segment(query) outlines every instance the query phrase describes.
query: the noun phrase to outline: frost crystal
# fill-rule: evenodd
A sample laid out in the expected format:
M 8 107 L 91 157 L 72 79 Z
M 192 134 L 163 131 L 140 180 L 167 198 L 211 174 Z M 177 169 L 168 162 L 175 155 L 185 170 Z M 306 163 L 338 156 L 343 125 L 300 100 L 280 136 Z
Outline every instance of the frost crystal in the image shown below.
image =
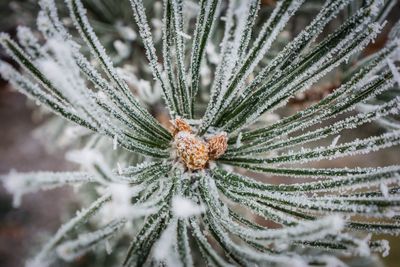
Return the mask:
M 198 215 L 204 212 L 204 207 L 201 206 L 195 203 L 191 200 L 183 197 L 177 196 L 175 196 L 172 200 L 172 211 L 174 215 L 180 218 L 187 218 L 191 217 L 195 215 Z

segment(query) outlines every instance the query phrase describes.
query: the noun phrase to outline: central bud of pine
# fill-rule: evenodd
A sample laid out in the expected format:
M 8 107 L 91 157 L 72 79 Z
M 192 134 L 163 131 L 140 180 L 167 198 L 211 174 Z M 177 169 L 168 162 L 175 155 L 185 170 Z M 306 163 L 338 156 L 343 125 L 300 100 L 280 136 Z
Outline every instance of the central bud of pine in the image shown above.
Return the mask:
M 187 122 L 180 118 L 178 118 L 173 121 L 172 133 L 174 137 L 174 144 L 176 148 L 177 155 L 189 170 L 195 170 L 204 169 L 209 161 L 219 158 L 220 156 L 224 154 L 227 148 L 227 134 L 224 132 L 211 136 L 205 139 L 202 139 L 194 134 L 192 128 Z

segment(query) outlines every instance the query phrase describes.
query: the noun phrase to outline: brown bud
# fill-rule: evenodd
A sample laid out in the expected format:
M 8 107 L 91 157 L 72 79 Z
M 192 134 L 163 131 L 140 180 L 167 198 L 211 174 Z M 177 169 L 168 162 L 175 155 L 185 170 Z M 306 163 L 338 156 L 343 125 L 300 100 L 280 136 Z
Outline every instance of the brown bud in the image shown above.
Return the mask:
M 209 151 L 209 158 L 212 159 L 216 159 L 223 155 L 225 152 L 227 148 L 227 139 L 228 141 L 227 134 L 224 132 L 221 133 L 212 137 L 207 140 Z
M 216 159 L 225 153 L 227 146 L 227 134 L 224 132 L 221 133 L 209 138 L 207 142 L 199 138 L 192 133 L 192 129 L 188 123 L 180 118 L 178 118 L 170 122 L 173 124 L 172 133 L 174 137 L 174 143 L 176 148 L 177 154 L 181 161 L 185 164 L 187 168 L 191 170 L 195 170 L 204 169 L 210 159 Z
M 192 130 L 189 124 L 182 119 L 180 118 L 178 118 L 173 121 L 171 121 L 172 125 L 172 133 L 174 137 L 178 132 L 183 131 L 191 133 L 192 131 Z
M 179 131 L 175 136 L 175 143 L 177 150 L 178 155 L 188 168 L 192 170 L 203 169 L 207 163 L 209 159 L 208 153 L 209 153 L 208 147 L 207 143 L 199 139 L 194 135 L 189 132 L 185 131 Z

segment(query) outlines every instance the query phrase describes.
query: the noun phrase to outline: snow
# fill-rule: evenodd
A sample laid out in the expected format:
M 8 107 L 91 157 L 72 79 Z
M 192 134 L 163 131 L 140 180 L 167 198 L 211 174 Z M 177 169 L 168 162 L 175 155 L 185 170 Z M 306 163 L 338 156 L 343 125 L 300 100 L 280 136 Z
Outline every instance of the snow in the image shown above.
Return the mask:
M 329 146 L 334 147 L 337 145 L 338 141 L 341 136 L 342 135 L 337 135 L 332 141 L 331 145 Z
M 113 220 L 103 227 L 95 231 L 79 235 L 77 239 L 67 241 L 57 246 L 56 251 L 59 257 L 60 257 L 64 260 L 69 262 L 74 260 L 96 246 L 99 242 L 103 241 L 108 242 L 108 238 L 114 234 L 125 224 L 125 220 Z
M 67 126 L 58 141 L 60 146 L 63 147 L 68 147 L 66 146 L 71 145 L 76 142 L 77 142 L 78 139 L 88 135 L 92 134 L 92 132 L 86 128 L 76 125 L 70 125 L 72 126 Z M 37 136 L 39 137 L 43 137 L 42 133 L 38 133 Z
M 386 240 L 381 240 L 383 248 L 382 257 L 387 257 L 389 254 L 390 250 L 390 246 L 388 241 Z
M 239 132 L 238 137 L 237 135 L 236 144 L 235 142 L 236 148 L 237 148 L 241 147 L 242 143 L 241 142 L 242 136 L 242 132 Z
M 97 151 L 92 149 L 84 149 L 82 150 L 71 150 L 66 153 L 65 158 L 69 161 L 79 164 L 85 167 L 90 167 L 94 164 L 103 161 L 101 154 Z
M 385 183 L 381 183 L 380 185 L 380 189 L 382 193 L 382 195 L 386 198 L 390 197 L 389 196 L 389 191 L 387 185 Z
M 172 200 L 172 208 L 171 208 L 174 215 L 181 218 L 188 218 L 192 216 L 199 215 L 204 212 L 204 207 L 201 206 L 195 203 L 191 200 L 180 196 L 174 196 Z
M 200 68 L 201 84 L 204 86 L 208 86 L 211 84 L 212 80 L 212 73 L 210 68 L 204 60 L 201 64 Z M 205 99 L 206 98 L 209 98 L 209 96 L 208 94 L 204 94 Z
M 109 167 L 101 152 L 97 150 L 88 148 L 85 148 L 80 150 L 71 150 L 66 153 L 65 158 L 70 161 L 80 165 L 81 166 L 92 174 L 98 182 L 105 185 L 112 181 L 116 181 L 117 179 Z
M 113 150 L 116 150 L 118 146 L 118 137 L 116 134 L 113 139 Z
M 157 242 L 155 243 L 154 248 L 153 256 L 155 260 L 165 263 L 166 266 L 173 266 L 179 267 L 183 266 L 180 260 L 178 255 L 176 246 L 177 242 L 177 220 L 173 220 L 164 231 L 161 235 Z
M 45 49 L 41 47 L 37 38 L 32 31 L 28 28 L 24 26 L 19 26 L 17 29 L 17 34 L 18 40 L 20 44 L 24 49 L 29 56 L 34 60 L 38 58 L 39 57 L 47 57 L 49 56 L 45 50 Z
M 181 31 L 176 32 L 179 33 L 177 34 L 188 40 L 191 40 L 192 37 L 189 35 Z
M 47 267 L 51 266 L 51 261 L 48 259 L 39 260 L 31 259 L 32 260 L 28 260 L 25 265 L 27 267 Z
M 128 57 L 129 56 L 131 51 L 130 46 L 129 44 L 124 42 L 120 40 L 115 40 L 113 44 L 115 49 L 117 52 L 120 58 L 124 59 Z
M 211 64 L 218 65 L 221 60 L 219 54 L 217 53 L 215 45 L 209 42 L 206 46 L 206 51 L 207 57 Z
M 110 240 L 108 239 L 106 240 L 105 241 L 105 249 L 107 254 L 110 255 L 111 255 L 113 251 L 112 247 L 110 243 Z
M 143 189 L 141 186 L 136 186 L 132 187 L 126 184 L 118 184 L 115 183 L 107 185 L 107 189 L 99 190 L 102 192 L 108 192 L 111 196 L 111 201 L 105 204 L 103 208 L 100 212 L 100 220 L 104 222 L 113 219 L 121 219 L 125 218 L 129 219 L 136 218 L 137 216 L 135 208 L 132 204 L 132 198 L 138 195 Z
M 23 180 L 18 178 L 19 177 L 14 174 L 16 174 L 16 170 L 12 170 L 9 175 L 2 179 L 3 181 L 3 185 L 7 191 L 13 195 L 13 200 L 12 204 L 14 208 L 19 207 L 21 203 L 21 198 L 25 191 L 25 184 Z
M 137 39 L 137 35 L 133 28 L 132 28 L 128 26 L 122 25 L 124 24 L 120 21 L 119 20 L 116 24 L 116 28 L 119 33 L 124 39 L 129 41 L 133 41 Z
M 79 185 L 83 183 L 92 182 L 93 178 L 90 174 L 83 172 L 36 172 L 18 173 L 13 169 L 8 175 L 0 176 L 1 179 L 5 188 L 9 193 L 13 195 L 13 206 L 16 207 L 20 206 L 22 196 L 25 194 L 39 191 L 40 190 L 47 190 L 66 185 Z
M 117 171 L 119 175 L 122 175 L 123 171 L 122 173 L 122 168 L 120 163 L 118 161 L 117 164 Z
M 394 80 L 395 80 L 399 87 L 400 85 L 400 74 L 397 68 L 394 64 L 390 59 L 387 59 L 387 63 L 389 67 L 391 72 L 392 72 Z

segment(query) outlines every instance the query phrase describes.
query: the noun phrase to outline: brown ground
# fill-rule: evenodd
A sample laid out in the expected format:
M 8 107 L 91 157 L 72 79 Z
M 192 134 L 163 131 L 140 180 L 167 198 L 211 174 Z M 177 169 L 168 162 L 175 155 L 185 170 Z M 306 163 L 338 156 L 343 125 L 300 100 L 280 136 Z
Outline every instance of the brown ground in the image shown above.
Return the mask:
M 61 217 L 67 206 L 72 204 L 71 192 L 68 188 L 49 191 L 38 194 L 30 194 L 24 197 L 20 209 L 14 209 L 11 205 L 12 199 L 0 185 L 0 266 L 9 267 L 23 266 L 24 261 L 27 257 L 32 244 L 42 234 L 55 231 L 61 223 Z M 32 122 L 32 111 L 27 107 L 25 97 L 2 86 L 0 93 L 0 174 L 7 173 L 11 168 L 18 171 L 59 170 L 66 170 L 71 167 L 66 165 L 61 152 L 56 154 L 48 154 L 44 148 L 31 134 L 36 124 Z

